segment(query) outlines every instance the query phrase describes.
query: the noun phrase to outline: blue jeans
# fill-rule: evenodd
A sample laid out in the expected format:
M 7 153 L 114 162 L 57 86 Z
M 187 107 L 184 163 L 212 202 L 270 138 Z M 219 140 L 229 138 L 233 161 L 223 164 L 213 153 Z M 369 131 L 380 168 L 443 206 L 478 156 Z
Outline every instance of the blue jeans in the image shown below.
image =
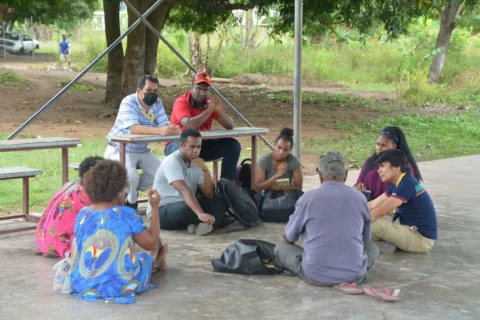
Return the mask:
M 206 161 L 211 161 L 223 158 L 221 168 L 221 177 L 234 181 L 236 173 L 236 169 L 241 150 L 241 145 L 236 139 L 230 138 L 221 138 L 223 139 L 203 140 L 200 155 L 201 158 Z M 164 153 L 165 153 L 166 157 L 180 148 L 180 142 L 174 141 L 166 145 Z

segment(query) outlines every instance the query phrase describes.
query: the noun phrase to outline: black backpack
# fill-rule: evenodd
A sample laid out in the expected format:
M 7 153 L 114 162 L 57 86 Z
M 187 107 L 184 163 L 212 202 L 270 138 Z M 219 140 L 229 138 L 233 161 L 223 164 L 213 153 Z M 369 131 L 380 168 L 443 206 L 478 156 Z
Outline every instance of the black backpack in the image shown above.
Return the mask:
M 235 182 L 238 185 L 243 188 L 250 189 L 251 189 L 251 163 L 251 159 L 244 159 L 237 167 L 236 171 Z
M 240 239 L 226 248 L 220 257 L 212 260 L 211 261 L 214 271 L 219 272 L 244 274 L 253 275 L 251 274 L 272 275 L 282 273 L 282 268 L 277 264 L 274 254 L 275 244 L 260 240 L 246 239 Z
M 258 209 L 256 205 L 252 199 L 243 191 L 241 187 L 237 185 L 233 182 L 225 178 L 221 178 L 217 183 L 217 193 L 223 194 L 226 199 L 229 206 L 229 213 L 233 215 L 239 222 L 247 228 L 249 228 L 257 226 L 261 223 L 261 219 L 258 213 Z

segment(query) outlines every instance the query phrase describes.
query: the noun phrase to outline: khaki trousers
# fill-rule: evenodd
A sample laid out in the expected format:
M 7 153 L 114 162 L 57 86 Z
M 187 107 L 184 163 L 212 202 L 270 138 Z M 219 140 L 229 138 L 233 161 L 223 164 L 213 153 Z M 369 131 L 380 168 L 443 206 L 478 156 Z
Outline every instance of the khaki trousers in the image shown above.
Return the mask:
M 393 244 L 403 251 L 417 253 L 425 253 L 430 251 L 434 244 L 434 240 L 423 237 L 418 231 L 415 226 L 409 227 L 411 226 L 402 225 L 398 219 L 394 222 L 392 222 L 392 216 L 387 215 L 375 221 L 371 226 L 372 240 L 377 241 L 382 240 Z

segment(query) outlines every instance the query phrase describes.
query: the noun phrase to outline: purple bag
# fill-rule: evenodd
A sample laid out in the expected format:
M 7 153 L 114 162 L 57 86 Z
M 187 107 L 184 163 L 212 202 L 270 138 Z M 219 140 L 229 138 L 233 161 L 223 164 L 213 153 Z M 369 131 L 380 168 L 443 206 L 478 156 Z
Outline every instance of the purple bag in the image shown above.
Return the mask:
M 251 189 L 251 163 L 251 159 L 247 158 L 249 159 L 245 159 L 237 166 L 235 179 L 235 183 L 244 189 Z

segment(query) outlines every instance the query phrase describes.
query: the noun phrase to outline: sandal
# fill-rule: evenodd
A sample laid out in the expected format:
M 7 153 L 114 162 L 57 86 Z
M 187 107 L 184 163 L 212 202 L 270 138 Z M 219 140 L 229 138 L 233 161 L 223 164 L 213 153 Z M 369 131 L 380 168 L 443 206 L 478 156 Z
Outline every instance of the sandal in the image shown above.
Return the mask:
M 384 287 L 371 287 L 369 288 L 365 288 L 364 290 L 364 294 L 379 300 L 390 302 L 395 302 L 400 300 L 399 297 L 400 289 L 394 289 L 392 293 L 390 288 Z
M 361 288 L 357 287 L 356 281 L 352 283 L 342 283 L 336 286 L 334 286 L 334 288 L 339 290 L 344 293 L 352 295 L 360 295 L 364 293 L 364 290 Z

